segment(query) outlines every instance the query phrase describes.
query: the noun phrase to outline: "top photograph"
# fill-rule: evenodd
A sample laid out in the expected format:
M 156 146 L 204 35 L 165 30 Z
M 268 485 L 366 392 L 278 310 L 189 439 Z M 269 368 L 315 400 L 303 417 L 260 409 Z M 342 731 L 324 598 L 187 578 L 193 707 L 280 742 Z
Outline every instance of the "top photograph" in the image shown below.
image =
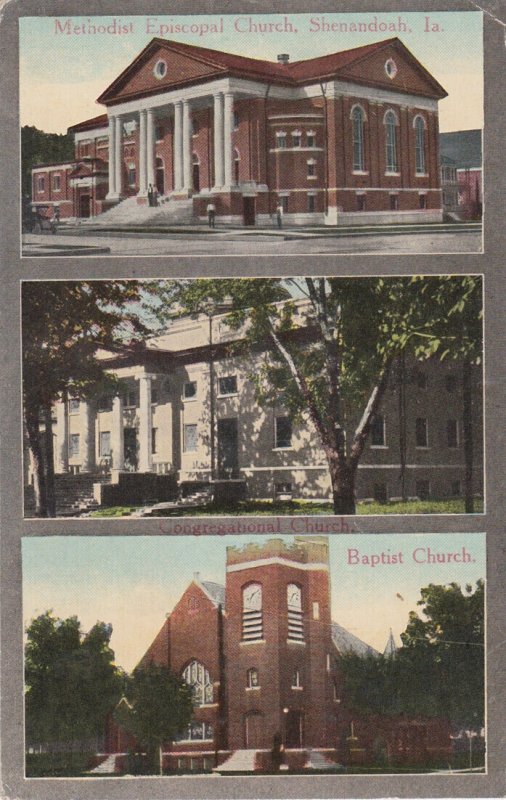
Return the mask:
M 192 256 L 462 253 L 482 253 L 483 20 L 481 12 L 453 12 L 158 16 L 20 17 L 20 78 L 22 255 L 26 257 L 83 256 Z

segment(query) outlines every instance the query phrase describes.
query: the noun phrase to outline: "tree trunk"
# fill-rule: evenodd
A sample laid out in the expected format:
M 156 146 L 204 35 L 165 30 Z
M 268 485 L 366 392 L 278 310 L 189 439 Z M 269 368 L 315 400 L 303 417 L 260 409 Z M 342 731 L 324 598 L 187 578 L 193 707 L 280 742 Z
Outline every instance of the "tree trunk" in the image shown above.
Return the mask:
M 35 516 L 40 517 L 47 517 L 47 508 L 46 485 L 44 466 L 44 461 L 40 443 L 39 422 L 39 408 L 33 409 L 27 408 L 25 416 L 25 421 L 34 474 Z
M 47 514 L 48 517 L 56 517 L 56 505 L 54 479 L 54 450 L 52 424 L 52 414 L 51 407 L 47 407 L 44 411 L 45 443 L 44 453 L 45 461 L 46 492 Z
M 463 439 L 465 466 L 464 491 L 465 497 L 465 513 L 474 513 L 474 489 L 473 482 L 474 460 L 473 424 L 471 364 L 469 359 L 465 358 L 463 365 Z
M 333 506 L 333 513 L 336 515 L 352 515 L 356 514 L 355 487 L 356 470 L 348 465 L 344 465 L 337 463 L 337 459 L 333 459 L 329 458 L 329 468 L 332 488 Z

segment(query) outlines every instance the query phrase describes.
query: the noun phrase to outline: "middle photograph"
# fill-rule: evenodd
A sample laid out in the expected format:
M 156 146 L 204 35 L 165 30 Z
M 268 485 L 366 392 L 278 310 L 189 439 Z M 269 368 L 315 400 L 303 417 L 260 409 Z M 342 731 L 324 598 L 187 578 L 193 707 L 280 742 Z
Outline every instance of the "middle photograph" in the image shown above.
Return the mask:
M 22 281 L 25 517 L 85 516 L 90 517 L 160 517 L 169 516 L 417 514 L 482 513 L 484 502 L 483 461 L 483 276 L 467 275 L 160 280 Z

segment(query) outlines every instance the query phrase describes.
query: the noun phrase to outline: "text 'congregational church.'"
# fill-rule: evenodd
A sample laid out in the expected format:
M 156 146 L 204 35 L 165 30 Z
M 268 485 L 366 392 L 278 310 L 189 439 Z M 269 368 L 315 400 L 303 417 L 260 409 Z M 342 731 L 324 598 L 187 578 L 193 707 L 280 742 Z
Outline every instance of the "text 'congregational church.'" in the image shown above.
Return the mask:
M 290 225 L 436 222 L 442 219 L 438 146 L 438 101 L 446 96 L 445 90 L 397 38 L 292 63 L 287 54 L 279 55 L 277 63 L 161 39 L 155 37 L 98 98 L 107 112 L 69 127 L 75 138 L 75 160 L 65 164 L 37 165 L 33 170 L 32 206 L 56 209 L 61 219 L 96 218 L 116 224 L 143 220 L 149 199 L 165 222 L 179 223 L 205 221 L 210 205 L 214 206 L 218 222 L 241 225 L 270 224 L 279 208 Z

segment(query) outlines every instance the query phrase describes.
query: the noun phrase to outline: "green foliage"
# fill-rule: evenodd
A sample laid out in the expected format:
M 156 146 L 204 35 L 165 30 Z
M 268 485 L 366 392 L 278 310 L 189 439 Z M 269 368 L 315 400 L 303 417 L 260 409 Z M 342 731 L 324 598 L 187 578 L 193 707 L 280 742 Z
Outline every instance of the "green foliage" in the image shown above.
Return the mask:
M 27 630 L 27 641 L 25 649 L 25 675 L 26 691 L 25 700 L 27 740 L 39 743 L 71 742 L 101 733 L 104 727 L 106 715 L 119 699 L 123 683 L 122 675 L 114 663 L 114 654 L 110 647 L 111 626 L 99 621 L 84 635 L 76 616 L 64 620 L 54 617 L 49 610 L 32 621 Z
M 135 669 L 127 684 L 126 691 L 128 703 L 122 703 L 115 712 L 115 720 L 131 733 L 141 747 L 145 748 L 153 767 L 160 772 L 159 750 L 163 742 L 172 740 L 186 729 L 191 720 L 193 711 L 192 690 L 184 680 L 162 665 L 150 664 Z
M 74 143 L 72 134 L 64 134 L 46 133 L 33 126 L 22 126 L 21 131 L 22 184 L 22 193 L 31 197 L 31 169 L 38 164 L 68 162 L 74 160 Z
M 359 656 L 355 654 L 344 654 L 340 661 L 346 686 L 354 708 L 361 713 L 398 714 L 448 718 L 456 730 L 468 728 L 479 732 L 484 723 L 484 584 L 479 580 L 474 590 L 467 585 L 464 592 L 458 584 L 430 585 L 422 590 L 418 605 L 422 606 L 423 618 L 412 610 L 406 630 L 401 636 L 403 645 L 394 656 Z
M 86 753 L 72 752 L 52 753 L 30 753 L 26 754 L 26 777 L 84 777 L 89 769 L 94 753 L 90 752 Z

